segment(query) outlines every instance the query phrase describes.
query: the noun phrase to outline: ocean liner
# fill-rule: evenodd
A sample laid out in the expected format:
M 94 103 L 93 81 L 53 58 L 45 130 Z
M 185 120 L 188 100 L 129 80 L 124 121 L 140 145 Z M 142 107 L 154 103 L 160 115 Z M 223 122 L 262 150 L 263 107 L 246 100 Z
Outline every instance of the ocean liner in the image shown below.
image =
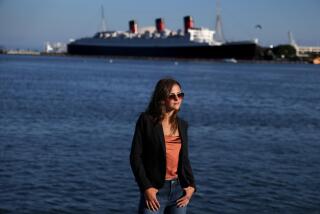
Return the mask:
M 74 55 L 95 55 L 118 56 L 149 57 L 155 57 L 197 59 L 241 59 L 250 60 L 258 58 L 261 48 L 256 41 L 247 41 L 227 42 L 216 39 L 216 31 L 205 28 L 198 28 L 194 26 L 194 22 L 192 16 L 185 16 L 183 20 L 184 22 L 184 30 L 172 31 L 165 28 L 165 24 L 163 18 L 156 18 L 154 27 L 144 28 L 138 29 L 137 21 L 133 20 L 129 21 L 129 31 L 101 31 L 97 33 L 92 37 L 78 39 L 69 43 L 67 46 L 68 53 Z M 217 21 L 221 20 L 217 15 Z

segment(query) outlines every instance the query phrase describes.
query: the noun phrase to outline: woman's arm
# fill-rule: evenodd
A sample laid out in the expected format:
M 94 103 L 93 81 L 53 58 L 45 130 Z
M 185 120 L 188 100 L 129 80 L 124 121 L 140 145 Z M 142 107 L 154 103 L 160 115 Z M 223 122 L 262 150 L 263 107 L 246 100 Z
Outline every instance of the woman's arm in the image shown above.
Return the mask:
M 188 136 L 188 123 L 186 123 L 186 138 L 187 136 L 186 145 L 184 159 L 185 172 L 187 179 L 189 182 L 189 186 L 190 186 L 194 188 L 194 192 L 196 192 L 196 188 L 195 181 L 193 174 L 192 169 L 189 158 L 189 154 Z
M 180 198 L 176 201 L 178 207 L 185 207 L 189 203 L 192 196 L 196 190 L 196 188 L 193 174 L 191 166 L 189 159 L 188 144 L 188 131 L 187 133 L 188 128 L 188 124 L 186 121 L 186 127 L 185 125 L 186 133 L 186 141 L 184 142 L 185 144 L 185 153 L 183 157 L 184 166 L 184 170 L 186 178 L 188 182 L 188 186 L 184 188 L 183 188 L 185 192 L 184 196 Z
M 143 125 L 143 113 L 141 113 L 136 123 L 134 135 L 133 137 L 131 150 L 130 155 L 130 162 L 132 170 L 139 187 L 141 192 L 143 192 L 150 187 L 152 187 L 151 183 L 147 177 L 143 163 L 142 157 L 143 151 L 143 130 L 144 132 Z

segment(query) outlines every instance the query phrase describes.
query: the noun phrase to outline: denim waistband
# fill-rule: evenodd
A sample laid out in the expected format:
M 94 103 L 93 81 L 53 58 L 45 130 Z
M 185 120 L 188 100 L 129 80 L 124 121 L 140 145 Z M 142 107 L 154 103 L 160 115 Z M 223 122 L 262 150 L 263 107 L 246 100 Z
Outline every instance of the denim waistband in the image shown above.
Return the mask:
M 170 184 L 174 184 L 179 183 L 179 179 L 177 178 L 169 180 L 165 180 L 165 183 Z

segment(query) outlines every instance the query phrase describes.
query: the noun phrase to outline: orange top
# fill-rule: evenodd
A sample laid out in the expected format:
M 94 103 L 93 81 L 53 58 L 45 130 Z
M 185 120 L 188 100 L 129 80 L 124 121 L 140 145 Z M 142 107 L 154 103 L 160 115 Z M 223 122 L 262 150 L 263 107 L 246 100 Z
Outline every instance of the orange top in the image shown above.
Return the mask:
M 177 171 L 178 167 L 179 158 L 179 154 L 181 147 L 181 141 L 180 136 L 165 136 L 166 156 L 166 174 L 165 178 L 166 180 L 170 180 L 178 177 Z

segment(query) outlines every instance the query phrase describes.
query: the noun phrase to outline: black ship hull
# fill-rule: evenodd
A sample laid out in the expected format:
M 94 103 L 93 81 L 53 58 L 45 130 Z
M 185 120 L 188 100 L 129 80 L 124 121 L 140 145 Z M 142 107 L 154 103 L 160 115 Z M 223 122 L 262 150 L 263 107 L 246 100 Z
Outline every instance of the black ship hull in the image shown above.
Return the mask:
M 240 44 L 227 43 L 223 45 L 219 46 L 193 46 L 171 47 L 125 47 L 105 46 L 83 45 L 75 43 L 70 43 L 67 47 L 69 54 L 74 55 L 97 55 L 114 56 L 151 57 L 176 58 L 201 59 L 223 59 L 230 58 L 246 60 L 251 60 L 258 59 L 261 51 L 261 47 L 254 43 Z

